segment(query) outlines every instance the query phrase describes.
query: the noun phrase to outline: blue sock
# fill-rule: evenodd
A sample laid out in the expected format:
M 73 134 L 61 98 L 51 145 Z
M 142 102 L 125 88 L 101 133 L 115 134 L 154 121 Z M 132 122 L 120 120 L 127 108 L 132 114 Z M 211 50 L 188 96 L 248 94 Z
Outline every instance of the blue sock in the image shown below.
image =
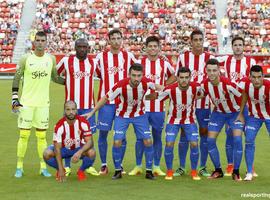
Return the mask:
M 201 157 L 200 161 L 200 165 L 201 167 L 205 167 L 206 165 L 208 154 L 208 147 L 207 140 L 207 136 L 203 135 L 201 136 L 200 137 L 200 159 Z
M 162 134 L 162 130 L 157 130 L 153 128 L 152 131 L 153 139 L 154 155 L 154 164 L 155 166 L 159 166 L 160 165 L 160 161 L 162 153 L 162 140 L 161 138 Z
M 199 157 L 199 150 L 198 146 L 194 147 L 191 147 L 190 150 L 190 154 L 191 168 L 192 170 L 196 170 L 197 168 Z
M 82 160 L 82 164 L 80 168 L 80 170 L 85 171 L 85 169 L 86 169 L 93 165 L 95 158 L 90 158 L 86 156 L 83 156 Z
M 215 167 L 215 169 L 219 168 L 221 167 L 220 162 L 219 152 L 216 144 L 216 138 L 209 138 L 208 136 L 207 140 L 208 146 L 208 151 L 211 159 Z
M 121 147 L 117 147 L 113 146 L 112 150 L 114 165 L 115 166 L 115 170 L 121 170 L 121 163 L 122 149 Z
M 249 142 L 251 143 L 246 142 L 245 147 L 245 157 L 247 168 L 247 173 L 252 173 L 252 168 L 254 160 L 255 147 L 254 142 Z
M 69 167 L 70 169 L 71 165 L 71 158 L 70 157 L 68 158 L 63 159 L 65 160 L 65 167 Z
M 100 130 L 99 136 L 98 143 L 99 152 L 101 161 L 102 164 L 106 164 L 107 160 L 106 162 L 107 154 L 107 150 L 108 146 L 107 141 L 108 131 L 104 131 Z
M 135 148 L 136 160 L 136 164 L 137 166 L 141 166 L 142 164 L 142 159 L 144 150 L 144 146 L 143 139 L 137 139 L 136 141 Z
M 239 169 L 240 167 L 241 162 L 242 158 L 243 151 L 242 142 L 242 136 L 235 136 L 233 137 L 234 141 L 234 147 L 233 151 L 234 155 L 233 154 L 234 160 L 234 169 Z
M 233 142 L 234 144 L 233 139 L 233 134 L 231 129 L 230 128 L 226 128 L 226 152 L 227 162 L 228 164 L 232 164 L 233 162 Z
M 174 147 L 166 146 L 165 145 L 164 155 L 166 164 L 167 170 L 172 170 L 173 160 L 174 156 L 173 151 Z
M 46 163 L 50 166 L 58 170 L 58 166 L 57 161 L 55 157 L 51 158 L 49 160 L 45 160 Z
M 154 153 L 153 145 L 149 146 L 144 146 L 145 155 L 146 165 L 146 170 L 152 170 L 153 159 Z
M 180 166 L 181 168 L 185 168 L 186 158 L 189 146 L 189 144 L 185 136 L 181 136 L 183 135 L 181 134 L 179 143 L 178 144 L 178 154 L 180 162 Z
M 122 140 L 122 146 L 121 147 L 122 151 L 121 160 L 121 165 L 123 161 L 125 155 L 127 142 L 126 138 Z

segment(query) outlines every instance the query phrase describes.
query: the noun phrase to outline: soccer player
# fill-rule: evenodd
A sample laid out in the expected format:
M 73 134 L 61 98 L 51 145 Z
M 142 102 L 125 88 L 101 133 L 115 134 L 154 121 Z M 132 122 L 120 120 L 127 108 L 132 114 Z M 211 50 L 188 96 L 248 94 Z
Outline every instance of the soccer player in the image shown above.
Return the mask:
M 250 76 L 249 75 L 251 66 L 255 65 L 256 61 L 252 58 L 244 55 L 244 40 L 241 36 L 237 36 L 232 39 L 232 45 L 233 55 L 226 56 L 222 57 L 218 57 L 219 61 L 224 62 L 224 65 L 225 77 L 229 78 L 232 82 L 238 83 L 242 78 Z M 226 128 L 226 155 L 228 164 L 226 170 L 225 176 L 231 176 L 231 175 L 233 171 L 233 136 L 232 131 L 227 125 Z M 254 171 L 254 175 L 257 176 L 257 175 Z M 245 113 L 247 114 L 247 109 Z
M 97 74 L 100 79 L 99 94 L 99 99 L 107 94 L 112 88 L 116 83 L 128 76 L 128 71 L 131 64 L 136 62 L 135 56 L 131 53 L 121 49 L 123 40 L 122 32 L 117 29 L 112 29 L 108 34 L 108 41 L 110 45 L 110 49 L 104 51 L 100 53 L 96 56 L 97 62 L 98 60 Z M 107 146 L 108 148 L 107 139 L 108 133 L 111 129 L 112 125 L 115 115 L 115 107 L 116 101 L 112 100 L 107 102 L 100 110 L 98 115 L 98 119 L 97 128 L 100 130 L 99 133 L 98 145 L 100 157 L 102 165 L 99 173 L 102 175 L 108 174 L 107 159 Z M 122 157 L 123 159 L 126 147 L 126 139 L 122 143 L 122 150 L 123 154 Z
M 175 81 L 174 70 L 170 63 L 160 56 L 160 52 L 161 46 L 158 37 L 154 36 L 149 36 L 146 40 L 146 55 L 141 59 L 141 63 L 144 67 L 144 76 L 149 79 L 150 79 L 155 83 L 161 85 L 169 84 Z M 164 123 L 165 115 L 164 108 L 164 102 L 157 99 L 152 100 L 145 100 L 145 110 L 150 124 L 152 128 L 153 144 L 154 148 L 154 164 L 153 171 L 154 175 L 160 175 L 164 176 L 166 175 L 160 168 L 160 161 L 162 153 L 162 131 Z M 142 138 L 136 141 L 135 151 L 136 155 L 136 165 L 134 169 L 128 175 L 136 175 L 142 173 L 143 142 Z
M 191 81 L 200 83 L 206 76 L 205 71 L 205 65 L 208 60 L 213 57 L 213 56 L 203 50 L 204 34 L 199 30 L 195 30 L 190 34 L 191 47 L 191 51 L 187 51 L 182 54 L 180 54 L 178 59 L 176 73 L 180 67 L 188 67 L 191 71 Z M 208 155 L 207 142 L 207 136 L 208 130 L 207 130 L 209 119 L 210 113 L 211 113 L 209 101 L 209 97 L 207 96 L 202 99 L 198 99 L 196 102 L 196 116 L 198 123 L 199 127 L 200 141 L 200 164 L 199 173 L 204 176 L 210 176 L 206 169 L 206 164 Z M 173 175 L 178 176 L 185 174 L 186 171 L 185 168 L 186 157 L 188 149 L 189 144 L 186 137 L 185 138 L 184 134 L 182 130 L 178 147 L 178 153 L 180 162 L 180 166 Z
M 237 119 L 245 123 L 245 157 L 247 168 L 247 172 L 246 176 L 244 180 L 247 181 L 251 181 L 253 177 L 253 173 L 252 168 L 254 160 L 255 148 L 255 141 L 257 134 L 261 127 L 264 122 L 269 134 L 270 132 L 270 82 L 264 79 L 263 71 L 261 66 L 257 65 L 253 65 L 250 70 L 250 75 L 249 79 L 247 78 L 243 79 L 240 83 L 241 87 L 243 87 L 242 99 L 241 104 L 240 111 L 239 115 Z M 249 116 L 246 118 L 243 116 L 244 108 L 247 103 L 248 103 Z
M 197 173 L 197 168 L 199 156 L 198 141 L 198 131 L 196 123 L 195 110 L 195 103 L 196 95 L 199 89 L 199 84 L 194 82 L 190 84 L 191 74 L 190 69 L 183 67 L 179 67 L 177 74 L 177 83 L 167 86 L 164 91 L 159 93 L 159 99 L 164 100 L 169 97 L 170 102 L 167 125 L 166 126 L 166 144 L 164 153 L 167 169 L 167 174 L 165 178 L 167 180 L 173 180 L 173 172 L 172 168 L 174 155 L 173 154 L 174 144 L 178 133 L 180 128 L 184 129 L 186 139 L 190 144 L 190 150 L 191 170 L 192 168 L 191 175 L 193 180 L 201 180 Z
M 23 161 L 32 127 L 36 127 L 37 146 L 40 163 L 40 174 L 46 177 L 50 177 L 52 175 L 47 171 L 46 164 L 43 159 L 43 150 L 47 147 L 46 136 L 46 129 L 48 128 L 49 118 L 49 95 L 50 79 L 61 84 L 65 84 L 63 79 L 57 75 L 55 57 L 45 52 L 47 42 L 47 38 L 45 32 L 36 32 L 34 43 L 35 48 L 33 53 L 29 53 L 22 56 L 17 67 L 12 86 L 12 107 L 13 111 L 18 112 L 18 124 L 20 135 L 17 147 L 17 168 L 15 174 L 15 178 L 21 178 L 23 174 Z M 20 81 L 23 76 L 23 83 L 21 96 L 19 101 L 18 93 Z
M 242 92 L 240 88 L 234 83 L 230 80 L 220 75 L 220 71 L 219 62 L 215 59 L 209 59 L 206 65 L 206 72 L 208 78 L 203 81 L 201 85 L 203 93 L 203 96 L 208 95 L 211 99 L 214 105 L 214 109 L 210 116 L 210 120 L 208 126 L 208 137 L 207 141 L 208 145 L 208 150 L 212 161 L 215 167 L 215 169 L 212 174 L 209 178 L 213 179 L 223 177 L 223 173 L 220 162 L 219 153 L 216 143 L 217 138 L 225 123 L 226 124 L 231 127 L 232 131 L 233 131 L 234 151 L 233 150 L 234 168 L 232 178 L 237 181 L 240 181 L 241 179 L 239 172 L 239 168 L 241 163 L 242 155 L 242 136 L 243 124 L 239 121 L 235 121 L 239 113 L 240 107 L 238 104 L 236 97 L 240 97 Z
M 81 38 L 75 41 L 75 47 L 76 55 L 72 55 L 64 58 L 59 62 L 57 66 L 57 70 L 58 74 L 64 76 L 66 81 L 65 84 L 65 96 L 66 102 L 70 100 L 75 101 L 78 106 L 78 114 L 81 115 L 91 111 L 94 106 L 94 76 L 96 69 L 96 62 L 92 59 L 87 56 L 89 47 L 86 39 Z M 89 120 L 92 135 L 96 132 L 96 127 L 95 116 L 92 116 Z M 70 159 L 65 159 L 65 170 L 68 176 L 71 172 L 70 163 Z M 99 174 L 92 165 L 86 172 L 95 175 L 99 175 Z
M 94 146 L 92 137 L 91 130 L 89 123 L 85 118 L 77 114 L 77 106 L 75 102 L 70 100 L 65 102 L 64 107 L 64 117 L 58 121 L 54 129 L 53 140 L 54 144 L 48 147 L 44 152 L 44 159 L 48 165 L 56 169 L 57 169 L 56 178 L 57 181 L 61 182 L 65 181 L 65 170 L 62 161 L 63 158 L 71 158 L 73 163 L 77 163 L 82 158 L 82 164 L 77 173 L 78 180 L 81 181 L 85 180 L 86 178 L 84 171 L 92 165 L 94 161 L 95 157 L 95 151 L 93 147 Z
M 144 143 L 144 147 L 146 162 L 146 178 L 151 180 L 155 178 L 152 173 L 153 151 L 152 139 L 148 121 L 147 116 L 145 115 L 143 98 L 148 89 L 157 89 L 161 90 L 162 88 L 144 77 L 143 76 L 143 65 L 136 63 L 132 64 L 129 70 L 129 78 L 125 78 L 121 80 L 104 96 L 99 100 L 95 107 L 86 117 L 90 117 L 105 104 L 109 100 L 111 101 L 119 97 L 119 102 L 117 106 L 116 112 L 116 116 L 114 122 L 114 140 L 112 152 L 113 152 L 113 157 L 115 168 L 115 173 L 113 177 L 114 180 L 122 177 L 121 169 L 122 153 L 122 142 L 125 137 L 126 132 L 130 123 L 133 125 L 135 132 L 137 138 L 142 138 Z

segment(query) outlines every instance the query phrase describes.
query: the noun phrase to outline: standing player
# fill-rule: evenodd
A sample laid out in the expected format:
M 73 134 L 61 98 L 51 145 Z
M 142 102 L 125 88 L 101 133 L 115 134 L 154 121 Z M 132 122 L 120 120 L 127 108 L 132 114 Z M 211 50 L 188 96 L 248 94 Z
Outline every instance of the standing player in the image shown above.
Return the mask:
M 164 154 L 167 167 L 167 174 L 165 178 L 167 180 L 173 180 L 173 172 L 172 168 L 174 155 L 173 154 L 174 145 L 178 132 L 181 127 L 185 132 L 185 136 L 190 144 L 190 150 L 191 170 L 192 168 L 191 175 L 193 180 L 201 180 L 197 173 L 197 168 L 199 156 L 198 143 L 198 131 L 196 123 L 195 110 L 195 103 L 196 95 L 198 91 L 199 85 L 198 83 L 190 83 L 191 76 L 191 72 L 188 68 L 180 67 L 177 73 L 177 82 L 165 88 L 164 91 L 159 93 L 159 99 L 163 100 L 169 97 L 170 101 L 168 120 L 166 127 L 166 144 Z
M 246 121 L 245 126 L 245 157 L 247 168 L 247 172 L 246 176 L 244 180 L 247 181 L 251 181 L 253 177 L 253 173 L 252 168 L 254 160 L 255 148 L 255 139 L 259 130 L 264 122 L 270 135 L 270 82 L 264 79 L 263 71 L 261 66 L 257 65 L 253 65 L 250 70 L 250 78 L 242 81 L 239 84 L 243 85 L 243 89 L 241 105 L 240 111 L 238 119 L 242 121 L 242 122 Z M 244 121 L 243 113 L 246 103 L 248 103 L 249 117 Z
M 117 29 L 112 29 L 108 34 L 109 39 L 110 49 L 100 53 L 97 56 L 98 63 L 97 74 L 100 79 L 99 94 L 99 99 L 107 94 L 111 90 L 113 86 L 121 80 L 127 77 L 129 68 L 132 63 L 136 62 L 135 56 L 131 53 L 121 49 L 122 44 L 123 40 L 122 32 Z M 107 139 L 108 133 L 111 129 L 112 125 L 115 115 L 115 108 L 116 100 L 109 100 L 100 110 L 98 116 L 98 121 L 97 128 L 100 130 L 98 142 L 99 152 L 102 165 L 99 173 L 103 175 L 108 174 L 107 159 Z M 122 151 L 123 153 L 122 157 L 123 159 L 126 147 L 126 140 L 124 139 L 122 146 Z
M 220 76 L 220 69 L 218 61 L 215 59 L 209 59 L 206 65 L 206 71 L 208 78 L 203 81 L 201 86 L 203 91 L 203 96 L 209 95 L 214 105 L 214 109 L 211 115 L 210 120 L 208 126 L 208 137 L 207 141 L 208 145 L 208 150 L 212 161 L 215 167 L 215 169 L 210 178 L 214 179 L 217 178 L 223 177 L 223 172 L 221 168 L 219 154 L 216 142 L 217 137 L 220 132 L 226 123 L 233 130 L 234 152 L 233 150 L 234 168 L 232 178 L 237 181 L 240 181 L 241 179 L 239 172 L 239 168 L 241 163 L 242 155 L 242 138 L 243 122 L 235 121 L 239 113 L 240 107 L 238 104 L 236 97 L 241 97 L 241 92 L 237 85 L 228 79 L 224 77 Z
M 191 71 L 191 81 L 200 83 L 206 76 L 205 71 L 205 65 L 208 60 L 212 57 L 209 53 L 203 51 L 203 45 L 204 37 L 203 33 L 199 30 L 194 30 L 190 36 L 191 45 L 192 51 L 187 51 L 180 55 L 178 59 L 176 71 L 181 67 L 188 67 Z M 199 173 L 204 176 L 210 176 L 206 169 L 206 164 L 208 155 L 207 142 L 207 135 L 208 131 L 207 129 L 209 118 L 211 112 L 210 109 L 209 98 L 207 95 L 205 98 L 197 100 L 196 105 L 196 115 L 198 122 L 199 126 L 200 140 L 200 164 Z M 175 176 L 177 176 L 185 174 L 185 167 L 186 157 L 188 149 L 188 142 L 183 132 L 182 131 L 178 147 L 178 151 L 180 163 L 180 167 L 176 171 Z
M 147 117 L 145 114 L 143 98 L 148 89 L 162 89 L 162 88 L 143 77 L 143 65 L 134 63 L 129 70 L 129 78 L 126 78 L 120 81 L 103 97 L 99 101 L 93 110 L 86 116 L 90 117 L 98 110 L 109 100 L 113 100 L 119 97 L 119 104 L 117 105 L 115 121 L 114 122 L 114 142 L 112 151 L 115 168 L 115 173 L 112 179 L 118 179 L 122 177 L 121 169 L 122 153 L 122 142 L 125 137 L 126 132 L 130 123 L 133 125 L 137 138 L 142 138 L 144 143 L 144 147 L 146 162 L 146 179 L 155 179 L 152 173 L 153 149 L 151 134 Z
M 144 67 L 144 76 L 152 81 L 157 84 L 162 85 L 169 84 L 175 81 L 174 70 L 170 63 L 166 61 L 160 57 L 160 50 L 161 48 L 159 39 L 155 36 L 151 36 L 146 39 L 146 55 L 141 59 L 141 63 Z M 154 175 L 166 175 L 160 168 L 160 161 L 162 153 L 162 133 L 164 122 L 165 117 L 164 106 L 164 101 L 157 100 L 145 100 L 145 109 L 149 122 L 152 127 L 152 131 L 154 151 L 154 164 L 153 171 Z M 143 139 L 137 139 L 136 144 L 135 153 L 136 151 L 136 167 L 128 175 L 136 175 L 142 173 L 142 169 L 143 145 Z
M 95 153 L 91 131 L 89 123 L 84 117 L 77 115 L 77 104 L 73 101 L 66 101 L 64 108 L 64 117 L 59 120 L 55 127 L 54 132 L 53 140 L 54 144 L 48 147 L 44 152 L 44 159 L 46 163 L 57 170 L 56 179 L 60 182 L 65 181 L 65 170 L 61 160 L 64 158 L 71 158 L 72 162 L 77 163 L 82 158 L 82 164 L 77 173 L 78 178 L 79 182 L 85 180 L 86 178 L 84 171 L 92 165 L 94 161 L 95 157 Z
M 75 47 L 76 55 L 72 55 L 68 57 L 64 57 L 57 65 L 57 71 L 59 75 L 65 76 L 65 97 L 66 101 L 70 100 L 75 101 L 78 106 L 78 114 L 81 115 L 91 111 L 94 106 L 94 74 L 96 70 L 96 64 L 93 59 L 89 58 L 87 55 L 89 47 L 86 39 L 79 39 L 75 41 Z M 96 132 L 96 127 L 95 116 L 92 116 L 89 120 L 91 130 L 92 134 Z M 70 163 L 70 159 L 66 159 L 65 162 L 66 167 L 65 168 L 67 176 L 71 173 Z M 99 175 L 95 168 L 91 166 L 91 167 L 85 171 L 93 175 Z
M 224 62 L 224 66 L 225 76 L 235 83 L 238 83 L 242 78 L 250 76 L 249 75 L 251 66 L 255 65 L 256 63 L 254 59 L 250 57 L 246 57 L 244 54 L 244 39 L 241 37 L 237 36 L 232 39 L 232 45 L 233 55 L 226 56 L 217 58 L 222 62 Z M 231 175 L 233 171 L 233 136 L 232 131 L 227 125 L 226 130 L 226 153 L 228 165 L 226 169 L 226 173 L 223 175 L 227 176 L 231 176 Z M 254 171 L 254 175 L 257 176 L 257 175 Z
M 15 175 L 16 178 L 21 178 L 23 174 L 23 161 L 32 127 L 36 127 L 37 146 L 40 163 L 40 174 L 47 177 L 51 176 L 46 168 L 46 164 L 43 159 L 43 150 L 47 147 L 46 136 L 46 129 L 48 128 L 49 118 L 49 90 L 51 77 L 52 80 L 61 84 L 64 84 L 64 79 L 57 76 L 57 72 L 55 66 L 56 64 L 55 57 L 49 54 L 45 53 L 45 50 L 47 42 L 47 38 L 45 32 L 36 32 L 34 43 L 35 48 L 33 53 L 24 54 L 20 60 L 13 80 L 12 89 L 12 107 L 13 111 L 19 112 L 18 121 L 18 126 L 20 130 L 20 135 L 17 147 L 17 167 Z M 23 86 L 20 101 L 18 95 L 20 81 L 23 76 Z

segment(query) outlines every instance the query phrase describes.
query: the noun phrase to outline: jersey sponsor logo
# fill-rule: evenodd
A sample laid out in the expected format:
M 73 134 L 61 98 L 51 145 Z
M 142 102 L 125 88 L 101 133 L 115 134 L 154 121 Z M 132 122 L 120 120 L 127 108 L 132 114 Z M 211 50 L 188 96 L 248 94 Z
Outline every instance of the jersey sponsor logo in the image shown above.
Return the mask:
M 214 104 L 217 105 L 223 103 L 221 102 L 226 102 L 226 99 L 221 99 L 215 98 L 213 101 Z
M 48 74 L 45 70 L 43 71 L 38 71 L 32 72 L 32 79 L 40 79 L 44 77 L 47 77 L 48 75 Z
M 73 75 L 75 79 L 82 79 L 86 77 L 91 77 L 91 73 L 87 72 L 79 71 L 75 72 L 74 71 Z
M 212 126 L 216 126 L 217 128 L 218 124 L 217 123 L 209 122 L 209 125 Z
M 190 109 L 192 106 L 192 104 L 185 104 L 187 105 L 182 104 L 178 105 L 180 104 L 176 105 L 176 109 L 179 111 L 182 111 Z
M 255 132 L 256 128 L 254 127 L 246 125 L 245 128 L 247 129 L 254 130 Z
M 140 100 L 136 99 L 132 100 L 129 100 L 128 103 L 130 105 L 135 106 L 139 104 Z
M 254 99 L 253 97 L 252 101 L 255 103 L 253 104 L 265 104 L 265 101 L 266 97 L 264 94 L 262 98 L 264 99 L 262 100 Z
M 147 78 L 153 81 L 158 80 L 162 79 L 161 78 L 159 75 L 155 74 L 147 74 L 146 77 Z
M 194 78 L 204 76 L 204 73 L 200 71 L 194 70 L 191 72 L 191 77 Z
M 230 72 L 230 76 L 232 80 L 236 80 L 241 79 L 245 77 L 245 74 L 236 72 Z
M 122 67 L 119 67 L 116 66 L 108 68 L 108 73 L 111 74 L 117 74 L 119 72 L 123 72 L 126 70 Z
M 75 144 L 76 146 L 80 145 L 81 140 L 77 138 L 76 140 L 76 138 L 74 139 L 68 138 L 70 139 L 66 139 L 65 138 L 64 143 L 66 147 L 70 147 Z

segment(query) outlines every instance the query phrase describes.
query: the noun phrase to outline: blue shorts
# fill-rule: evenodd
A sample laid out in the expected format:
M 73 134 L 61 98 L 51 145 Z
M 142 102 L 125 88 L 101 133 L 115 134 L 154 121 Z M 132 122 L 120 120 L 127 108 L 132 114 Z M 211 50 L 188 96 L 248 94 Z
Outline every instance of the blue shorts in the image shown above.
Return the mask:
M 115 117 L 114 126 L 114 140 L 121 140 L 125 139 L 126 135 L 126 132 L 128 128 L 130 123 L 134 125 L 133 126 L 137 139 L 151 139 L 152 137 L 149 126 L 149 123 L 146 115 L 145 114 L 140 116 L 132 118 L 125 118 L 117 116 Z
M 89 117 L 88 121 L 90 124 L 90 128 L 93 135 L 96 131 L 96 125 L 95 114 L 90 118 Z M 82 115 L 86 113 L 90 112 L 94 109 L 78 109 L 78 115 Z
M 97 128 L 100 130 L 106 131 L 110 131 L 112 127 L 113 121 L 115 117 L 115 108 L 116 110 L 115 104 L 105 104 L 104 106 L 100 108 L 98 116 Z
M 149 123 L 152 127 L 153 128 L 157 130 L 162 131 L 164 126 L 165 114 L 165 112 L 146 112 L 146 115 L 148 119 Z
M 195 113 L 196 115 L 197 120 L 200 128 L 207 128 L 208 126 L 209 121 L 210 117 L 211 111 L 210 109 L 196 109 Z
M 242 130 L 244 129 L 244 124 L 239 121 L 235 122 L 236 119 L 239 113 L 239 112 L 226 113 L 216 112 L 218 111 L 213 111 L 210 117 L 210 120 L 208 126 L 208 131 L 217 132 L 219 133 L 222 129 L 225 124 L 226 124 L 233 130 L 237 130 L 235 129 Z
M 81 149 L 81 147 L 76 148 L 72 150 L 68 149 L 64 147 L 62 148 L 61 149 L 61 157 L 64 158 L 69 158 L 73 156 L 77 151 Z M 54 145 L 50 145 L 47 149 L 54 151 Z
M 197 142 L 199 134 L 198 133 L 198 129 L 195 123 L 191 124 L 167 124 L 166 127 L 166 142 L 175 142 L 177 136 L 180 129 L 181 127 L 184 130 L 185 134 L 186 137 L 189 142 Z
M 270 120 L 268 120 L 256 118 L 249 116 L 247 120 L 246 119 L 245 128 L 246 141 L 254 141 L 257 134 L 263 123 L 265 123 L 265 125 L 268 131 L 269 136 L 270 134 Z
M 247 106 L 245 106 L 243 111 L 243 115 L 246 122 L 248 118 L 249 117 L 248 114 L 248 110 Z M 229 127 L 227 123 L 225 127 L 226 131 L 225 129 L 226 134 L 231 134 L 232 132 L 230 131 L 232 131 L 230 127 Z M 245 128 L 244 129 L 245 131 Z

